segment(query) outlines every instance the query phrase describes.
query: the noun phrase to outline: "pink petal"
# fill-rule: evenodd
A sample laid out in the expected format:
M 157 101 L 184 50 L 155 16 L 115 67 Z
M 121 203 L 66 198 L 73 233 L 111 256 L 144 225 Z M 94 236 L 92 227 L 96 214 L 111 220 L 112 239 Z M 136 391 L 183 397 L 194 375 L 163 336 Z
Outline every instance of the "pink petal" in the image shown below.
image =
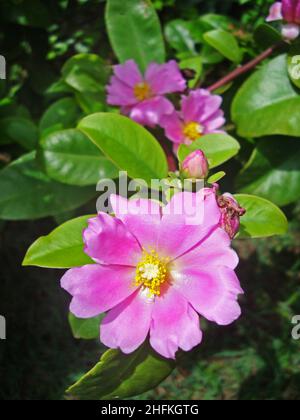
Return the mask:
M 114 66 L 114 72 L 118 79 L 123 82 L 128 86 L 132 88 L 137 84 L 141 83 L 143 82 L 143 78 L 139 69 L 137 65 L 134 60 L 129 60 L 122 64 Z
M 203 121 L 204 128 L 205 126 L 204 134 L 207 134 L 212 133 L 219 129 L 225 125 L 226 121 L 224 117 L 224 114 L 222 110 L 218 110 L 216 113 L 211 116 L 204 122 Z
M 153 307 L 153 301 L 146 298 L 144 293 L 139 290 L 116 307 L 111 310 L 103 320 L 100 329 L 100 339 L 103 344 L 110 348 L 120 348 L 122 352 L 127 354 L 136 350 L 146 339 L 150 328 L 151 318 Z
M 284 39 L 293 41 L 293 40 L 297 39 L 300 33 L 300 26 L 296 24 L 287 24 L 282 26 L 282 35 Z
M 179 113 L 175 111 L 172 114 L 163 116 L 160 121 L 160 126 L 165 130 L 165 134 L 167 138 L 173 142 L 178 144 L 183 143 L 184 139 L 183 128 L 183 124 L 180 119 L 179 114 Z
M 160 229 L 160 233 L 158 243 L 158 248 L 159 252 L 172 260 L 177 258 L 193 248 L 213 230 L 219 225 L 221 215 L 215 194 L 212 190 L 206 190 L 204 189 L 196 194 L 192 193 L 177 193 L 163 210 L 163 215 Z
M 61 278 L 61 287 L 71 294 L 73 298 L 71 303 L 70 310 L 74 315 L 80 318 L 91 318 L 108 310 L 121 302 L 134 292 L 136 288 L 134 287 L 135 269 L 126 267 L 114 266 L 101 266 L 96 264 L 94 265 L 89 265 L 78 268 L 71 269 Z
M 150 344 L 158 353 L 167 358 L 171 358 L 175 359 L 175 354 L 180 348 L 185 351 L 189 351 L 196 346 L 202 341 L 202 334 L 200 327 L 199 317 L 183 296 L 172 287 L 163 295 L 156 299 L 154 306 L 152 317 L 152 321 L 150 333 Z
M 300 24 L 300 2 L 298 1 L 297 0 L 296 6 L 294 12 L 294 23 L 298 24 L 299 26 Z
M 220 108 L 223 100 L 222 97 L 215 95 L 209 95 L 211 96 L 205 98 L 205 100 L 203 100 L 203 109 L 197 121 L 202 122 L 206 121 L 211 118 L 217 113 L 220 112 Z
M 209 94 L 207 91 L 200 89 L 202 90 L 197 90 L 193 91 L 187 96 L 183 96 L 181 106 L 182 104 L 182 112 L 183 118 L 185 122 L 197 122 L 199 119 L 203 111 L 204 102 Z
M 289 23 L 294 23 L 295 15 L 295 6 L 298 1 L 299 0 L 282 0 L 282 15 L 284 20 Z
M 132 234 L 136 237 L 140 244 L 144 249 L 155 248 L 157 247 L 158 237 L 161 218 L 161 207 L 159 203 L 154 201 L 144 199 L 132 200 L 128 200 L 120 196 L 115 195 L 111 195 L 110 200 L 113 210 L 117 217 L 122 220 Z
M 98 263 L 111 265 L 110 264 L 131 266 L 135 266 L 141 256 L 141 249 L 136 239 L 125 226 L 122 221 L 112 217 L 104 213 L 99 213 L 97 217 L 89 220 L 88 227 L 83 234 L 86 255 L 88 255 Z
M 271 7 L 269 13 L 269 15 L 266 20 L 267 22 L 278 21 L 276 20 L 281 20 L 283 19 L 282 12 L 282 3 L 280 2 L 275 2 Z
M 154 127 L 160 123 L 161 119 L 164 115 L 173 113 L 174 109 L 173 105 L 170 101 L 163 97 L 157 97 L 141 102 L 132 108 L 130 112 L 130 118 L 140 124 L 145 126 Z
M 180 92 L 184 91 L 186 87 L 186 82 L 182 75 L 176 62 L 177 61 L 172 60 L 165 64 L 160 64 L 154 63 L 150 64 L 147 70 L 145 78 L 150 85 L 153 92 L 157 95 L 164 95 L 169 93 Z
M 192 121 L 202 123 L 204 122 L 217 112 L 219 111 L 222 103 L 222 98 L 219 96 L 210 94 L 210 92 L 204 89 L 200 89 L 193 91 L 187 96 L 183 97 L 182 102 L 182 109 L 183 117 L 186 122 L 190 122 Z
M 190 303 L 196 311 L 210 321 L 213 321 L 220 325 L 229 325 L 241 316 L 241 310 L 237 300 L 239 294 L 243 293 L 236 275 L 234 271 L 226 267 L 216 267 L 212 269 L 208 269 L 204 266 L 198 268 L 185 266 L 187 267 L 172 271 L 173 285 Z
M 107 86 L 107 90 L 108 94 L 107 99 L 107 104 L 115 106 L 131 106 L 135 105 L 138 101 L 134 95 L 133 89 L 121 81 L 116 77 L 112 76 L 110 81 L 110 85 Z
M 178 259 L 175 263 L 179 271 L 181 267 L 194 267 L 198 268 L 205 267 L 205 268 L 209 267 L 213 270 L 220 266 L 224 266 L 234 270 L 238 266 L 239 260 L 237 253 L 231 248 L 231 241 L 227 233 L 222 228 L 217 228 L 211 235 L 206 238 L 195 248 Z

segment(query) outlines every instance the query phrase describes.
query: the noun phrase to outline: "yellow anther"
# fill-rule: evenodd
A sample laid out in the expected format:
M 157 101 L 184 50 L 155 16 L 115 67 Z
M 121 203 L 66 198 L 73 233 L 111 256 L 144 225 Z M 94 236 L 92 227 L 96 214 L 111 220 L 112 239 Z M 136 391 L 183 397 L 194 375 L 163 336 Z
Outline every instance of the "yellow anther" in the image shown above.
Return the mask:
M 134 90 L 134 94 L 137 100 L 142 101 L 151 98 L 152 94 L 151 88 L 150 88 L 149 84 L 145 82 L 142 82 L 135 85 Z
M 168 273 L 167 266 L 169 259 L 165 258 L 160 258 L 155 250 L 150 250 L 148 253 L 145 249 L 143 252 L 143 257 L 140 263 L 137 265 L 135 281 L 135 286 L 142 286 L 148 289 L 150 295 L 155 295 L 159 296 L 161 293 L 161 286 L 166 282 Z
M 204 129 L 202 125 L 196 122 L 190 122 L 184 126 L 183 132 L 186 138 L 187 138 L 192 141 L 194 141 L 201 137 L 203 133 Z

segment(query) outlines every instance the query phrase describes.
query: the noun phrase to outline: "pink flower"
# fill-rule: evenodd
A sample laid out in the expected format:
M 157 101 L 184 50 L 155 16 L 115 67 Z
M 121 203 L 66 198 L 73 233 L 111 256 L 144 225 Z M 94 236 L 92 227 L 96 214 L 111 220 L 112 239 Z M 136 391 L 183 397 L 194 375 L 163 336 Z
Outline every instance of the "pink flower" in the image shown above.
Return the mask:
M 115 106 L 120 106 L 123 113 L 142 125 L 153 127 L 158 124 L 161 118 L 165 114 L 171 114 L 174 110 L 174 105 L 164 96 L 167 94 L 184 91 L 186 87 L 186 83 L 180 72 L 177 63 L 173 60 L 165 64 L 161 64 L 151 63 L 146 71 L 145 77 L 143 77 L 136 64 L 132 59 L 123 64 L 114 66 L 114 74 L 111 79 L 110 84 L 107 88 L 108 94 L 107 100 L 108 104 Z
M 240 206 L 234 197 L 231 194 L 227 193 L 218 197 L 218 203 L 221 210 L 221 220 L 220 224 L 222 228 L 226 231 L 232 240 L 238 232 L 240 228 L 240 217 L 246 214 L 246 210 Z
M 160 124 L 165 130 L 166 136 L 173 142 L 177 144 L 181 144 L 183 143 L 188 145 L 202 136 L 211 133 L 220 132 L 220 128 L 225 124 L 224 114 L 220 107 L 222 103 L 222 97 L 215 95 L 213 95 L 208 91 L 204 89 L 200 89 L 193 91 L 187 96 L 182 96 L 182 107 L 181 112 L 174 112 L 173 114 L 162 117 Z
M 205 179 L 207 176 L 209 171 L 209 167 L 207 159 L 205 155 L 201 150 L 197 150 L 188 155 L 182 164 L 182 171 L 185 177 L 193 179 Z
M 238 255 L 230 248 L 230 237 L 219 227 L 220 211 L 216 198 L 215 190 L 204 189 L 197 193 L 177 193 L 166 207 L 161 207 L 157 202 L 146 200 L 127 200 L 118 196 L 112 196 L 111 201 L 115 217 L 102 213 L 89 221 L 89 227 L 84 231 L 85 252 L 94 260 L 94 264 L 68 270 L 61 281 L 61 286 L 73 296 L 70 311 L 79 318 L 89 318 L 105 312 L 107 313 L 100 327 L 100 339 L 109 348 L 119 348 L 126 354 L 135 351 L 149 336 L 151 346 L 164 357 L 173 358 L 179 348 L 188 351 L 199 344 L 202 338 L 198 314 L 220 325 L 228 325 L 240 317 L 241 310 L 237 300 L 239 294 L 243 293 L 234 270 L 238 264 Z M 186 223 L 195 209 L 201 209 L 202 223 L 194 224 Z
M 282 28 L 282 34 L 285 39 L 290 40 L 294 40 L 299 36 L 300 32 L 300 0 L 282 0 L 282 2 L 276 2 L 271 6 L 269 15 L 267 19 L 267 22 L 282 20 L 286 22 Z

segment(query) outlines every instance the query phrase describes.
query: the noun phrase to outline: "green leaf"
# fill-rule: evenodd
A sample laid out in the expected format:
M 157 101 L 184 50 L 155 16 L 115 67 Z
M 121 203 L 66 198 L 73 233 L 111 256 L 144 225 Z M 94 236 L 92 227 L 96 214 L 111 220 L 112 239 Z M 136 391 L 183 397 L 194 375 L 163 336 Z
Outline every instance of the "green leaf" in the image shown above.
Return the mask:
M 192 151 L 198 150 L 202 150 L 205 154 L 209 162 L 210 169 L 214 168 L 222 164 L 238 154 L 240 147 L 239 143 L 232 137 L 226 134 L 210 134 L 202 137 L 195 141 L 189 146 L 181 145 L 178 152 L 178 156 L 181 163 Z
M 239 192 L 258 195 L 270 200 L 280 206 L 284 206 L 299 200 L 300 198 L 300 145 L 298 141 L 292 138 L 272 137 L 261 140 L 254 151 L 248 163 L 237 179 L 237 187 Z
M 107 29 L 111 44 L 118 59 L 122 63 L 130 59 L 135 60 L 140 67 L 143 72 L 151 62 L 165 63 L 165 50 L 163 38 L 159 20 L 155 10 L 150 0 L 107 0 L 106 19 Z
M 107 66 L 102 58 L 95 54 L 79 54 L 74 56 L 65 63 L 62 70 L 63 80 L 71 87 L 81 93 L 89 92 L 94 93 L 103 92 L 105 95 L 105 89 L 110 73 L 109 67 Z
M 89 264 L 93 264 L 93 261 L 84 253 L 83 232 L 87 225 L 88 220 L 95 216 L 89 215 L 73 219 L 63 224 L 54 230 L 48 235 L 40 238 L 29 248 L 23 262 L 23 266 L 35 266 L 47 268 L 59 268 L 64 269 L 82 266 Z
M 241 206 L 247 210 L 246 214 L 241 219 L 241 229 L 238 238 L 248 238 L 246 237 L 259 238 L 268 237 L 276 235 L 281 235 L 286 233 L 288 227 L 288 223 L 285 215 L 276 205 L 265 199 L 255 196 L 243 194 L 236 194 L 235 197 Z
M 288 71 L 290 79 L 294 85 L 298 88 L 300 88 L 300 42 L 297 42 L 291 46 L 288 56 Z
M 15 142 L 21 145 L 24 149 L 28 150 L 32 150 L 36 148 L 38 141 L 38 130 L 34 123 L 27 118 L 19 117 L 8 117 L 0 120 L 0 127 L 1 137 L 0 142 L 1 144 Z
M 181 70 L 191 70 L 195 72 L 195 77 L 191 80 L 189 82 L 189 88 L 193 88 L 200 78 L 202 74 L 203 68 L 202 58 L 199 56 L 195 56 L 197 57 L 193 57 L 185 59 L 180 61 L 179 66 Z
M 255 42 L 263 48 L 267 49 L 267 48 L 272 46 L 282 41 L 282 36 L 280 32 L 278 31 L 272 26 L 268 24 L 265 23 L 260 25 L 255 29 L 254 36 Z
M 179 19 L 177 19 L 169 22 L 168 23 L 165 28 L 165 36 L 167 41 L 173 49 L 180 53 L 188 53 L 193 55 L 196 53 L 194 40 L 192 38 L 189 27 L 189 22 Z
M 120 399 L 129 398 L 143 393 L 155 387 L 160 383 L 171 373 L 175 366 L 174 362 L 170 360 L 162 358 L 151 349 L 149 345 L 146 343 L 133 353 L 126 355 L 117 350 L 109 350 L 103 354 L 99 363 L 76 383 L 67 390 L 67 396 L 70 398 L 84 400 L 99 400 Z
M 241 50 L 235 37 L 230 33 L 221 29 L 218 29 L 207 32 L 203 35 L 204 39 L 211 47 L 215 48 L 218 52 L 231 61 L 238 63 L 242 62 L 243 55 Z
M 243 137 L 261 137 L 267 135 L 277 134 L 295 136 L 300 136 L 300 121 L 299 117 L 300 111 L 300 96 L 293 87 L 288 75 L 286 59 L 286 55 L 281 55 L 266 64 L 249 78 L 239 90 L 232 104 L 232 118 L 237 126 L 238 134 Z
M 99 149 L 91 142 L 89 138 L 80 131 L 75 129 L 66 130 L 55 132 L 44 138 L 41 142 L 40 149 L 38 155 L 40 161 L 49 177 L 55 180 L 66 184 L 79 186 L 96 185 L 99 180 L 105 178 L 118 178 L 118 171 L 114 165 L 103 156 Z
M 100 325 L 101 321 L 105 315 L 101 315 L 88 319 L 81 319 L 76 317 L 71 313 L 69 313 L 69 322 L 74 338 L 79 339 L 90 340 L 99 338 L 100 329 Z
M 54 131 L 76 127 L 76 125 L 82 113 L 75 100 L 71 98 L 64 98 L 57 101 L 50 106 L 45 112 L 42 117 L 39 126 L 41 134 L 46 133 L 54 132 Z
M 77 101 L 79 105 L 85 114 L 87 115 L 99 112 L 107 111 L 108 108 L 106 102 L 106 96 L 104 92 L 95 93 L 91 92 L 79 93 L 81 92 L 76 92 L 75 95 Z
M 19 220 L 36 219 L 60 213 L 77 208 L 84 204 L 96 195 L 94 187 L 73 187 L 61 184 L 52 180 L 37 167 L 35 157 L 35 153 L 30 153 L 13 162 L 0 172 L 0 219 L 11 220 Z
M 209 177 L 208 181 L 206 181 L 210 184 L 212 184 L 216 183 L 222 179 L 226 176 L 226 173 L 223 171 L 219 171 L 221 172 L 218 172 Z
M 168 169 L 167 161 L 163 150 L 157 141 L 148 131 L 138 124 L 126 117 L 120 115 L 109 113 L 99 113 L 84 118 L 77 127 L 86 134 L 118 168 L 128 172 L 129 177 L 134 178 L 141 178 L 150 184 L 152 179 L 161 179 L 167 177 Z

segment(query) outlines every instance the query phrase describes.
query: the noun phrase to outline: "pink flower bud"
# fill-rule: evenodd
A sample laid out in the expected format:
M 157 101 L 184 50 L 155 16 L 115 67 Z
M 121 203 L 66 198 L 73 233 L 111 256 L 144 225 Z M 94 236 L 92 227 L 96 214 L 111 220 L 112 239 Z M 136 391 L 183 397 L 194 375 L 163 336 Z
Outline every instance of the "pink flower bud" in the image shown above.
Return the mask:
M 198 151 L 193 152 L 189 155 L 187 157 L 183 162 L 182 165 L 182 171 L 184 175 L 186 178 L 199 179 L 205 179 L 207 176 L 209 171 L 209 167 L 207 159 L 205 155 L 201 150 L 196 150 Z
M 233 239 L 239 230 L 240 226 L 240 217 L 244 215 L 246 212 L 245 208 L 240 207 L 238 203 L 232 195 L 228 193 L 218 197 L 218 204 L 221 210 L 221 220 L 220 224 L 222 228 L 227 232 L 231 239 Z

